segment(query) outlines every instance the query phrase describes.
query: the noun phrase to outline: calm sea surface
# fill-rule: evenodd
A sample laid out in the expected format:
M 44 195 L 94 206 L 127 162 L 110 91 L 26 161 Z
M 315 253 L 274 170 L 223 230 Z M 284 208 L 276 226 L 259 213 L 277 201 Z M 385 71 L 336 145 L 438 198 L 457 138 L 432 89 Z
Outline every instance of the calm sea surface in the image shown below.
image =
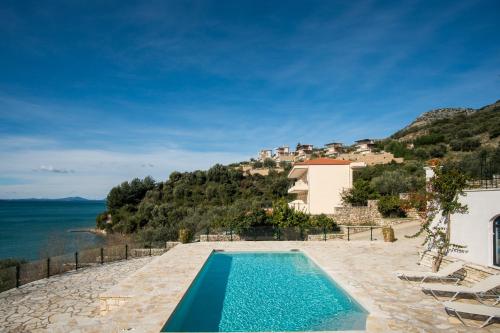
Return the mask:
M 97 246 L 103 242 L 102 238 L 93 234 L 84 232 L 67 232 L 71 229 L 86 228 L 95 228 L 95 218 L 97 214 L 105 210 L 105 201 L 46 201 L 38 200 L 14 201 L 0 200 L 0 259 L 7 258 L 14 258 L 37 259 L 44 253 L 71 252 L 79 248 L 91 245 Z

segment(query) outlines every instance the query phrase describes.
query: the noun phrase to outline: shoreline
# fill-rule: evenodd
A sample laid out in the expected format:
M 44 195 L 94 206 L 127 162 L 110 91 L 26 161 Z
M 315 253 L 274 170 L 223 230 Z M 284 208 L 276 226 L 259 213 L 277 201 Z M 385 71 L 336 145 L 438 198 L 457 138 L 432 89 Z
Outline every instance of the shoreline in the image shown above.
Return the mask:
M 100 236 L 106 236 L 107 234 L 108 233 L 104 230 L 99 229 L 95 228 L 78 228 L 76 229 L 71 229 L 67 230 L 67 232 L 74 233 L 82 232 L 83 233 L 91 233 Z

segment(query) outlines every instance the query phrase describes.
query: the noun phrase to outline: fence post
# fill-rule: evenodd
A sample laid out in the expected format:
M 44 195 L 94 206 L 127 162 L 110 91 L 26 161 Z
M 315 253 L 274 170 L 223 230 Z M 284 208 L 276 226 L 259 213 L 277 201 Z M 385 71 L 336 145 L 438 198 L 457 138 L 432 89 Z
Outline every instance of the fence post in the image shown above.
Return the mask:
M 20 284 L 20 264 L 16 264 L 16 288 L 19 288 Z
M 230 240 L 232 243 L 233 239 L 233 231 L 231 227 L 230 229 Z
M 150 242 L 149 251 L 149 256 L 153 255 L 152 254 L 152 242 Z
M 324 241 L 326 241 L 326 228 L 324 225 L 323 229 Z
M 348 241 L 350 241 L 350 228 L 351 227 L 347 226 L 348 236 Z
M 281 240 L 281 230 L 279 226 L 277 228 L 277 239 L 278 241 Z
M 373 241 L 373 228 L 374 227 L 370 226 L 370 241 Z
M 78 252 L 75 252 L 75 270 L 78 270 Z
M 51 277 L 50 276 L 50 257 L 48 257 L 47 260 L 47 278 Z
M 125 260 L 128 260 L 128 244 L 125 244 Z
M 104 250 L 101 246 L 100 250 L 100 254 L 101 266 L 104 262 Z

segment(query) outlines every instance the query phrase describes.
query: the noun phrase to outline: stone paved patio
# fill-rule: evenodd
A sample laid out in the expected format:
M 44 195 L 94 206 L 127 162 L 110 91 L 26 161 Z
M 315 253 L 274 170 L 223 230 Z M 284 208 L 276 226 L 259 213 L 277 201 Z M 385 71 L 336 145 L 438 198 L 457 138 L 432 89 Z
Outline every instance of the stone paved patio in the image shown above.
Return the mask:
M 83 332 L 118 332 L 122 331 L 145 332 L 158 332 L 166 321 L 213 249 L 253 251 L 264 250 L 282 250 L 299 249 L 305 252 L 366 308 L 371 312 L 367 322 L 367 332 L 500 332 L 500 324 L 495 324 L 483 329 L 465 328 L 455 319 L 448 316 L 439 302 L 421 292 L 417 285 L 402 281 L 395 277 L 394 272 L 401 269 L 426 270 L 416 264 L 419 258 L 417 252 L 421 239 L 404 239 L 405 232 L 396 234 L 399 240 L 394 243 L 359 241 L 348 242 L 342 241 L 320 242 L 240 242 L 198 243 L 178 246 L 164 255 L 156 259 L 102 295 L 102 308 L 106 314 L 99 319 L 72 322 L 64 326 L 56 325 L 48 327 L 55 332 L 62 332 L 69 329 L 77 329 Z M 406 226 L 401 227 L 404 231 Z
M 84 269 L 78 271 L 41 280 L 25 285 L 18 289 L 10 290 L 0 294 L 0 332 L 47 332 L 48 324 L 60 323 L 64 326 L 70 319 L 81 318 L 94 318 L 99 315 L 99 307 L 98 298 L 100 294 L 114 285 L 123 278 L 150 262 L 154 258 L 147 257 L 112 263 L 92 268 Z
M 298 242 L 240 242 L 200 243 L 180 245 L 159 257 L 118 263 L 60 277 L 61 281 L 52 285 L 43 280 L 34 284 L 25 290 L 13 291 L 12 295 L 0 294 L 0 331 L 99 332 L 158 332 L 168 318 L 213 249 L 263 251 L 299 249 L 303 251 L 329 274 L 370 312 L 367 324 L 367 332 L 500 332 L 500 324 L 495 324 L 483 329 L 466 328 L 447 315 L 439 302 L 421 292 L 417 285 L 395 278 L 394 271 L 405 269 L 416 270 L 427 270 L 416 264 L 418 260 L 417 250 L 422 239 L 405 239 L 403 235 L 413 232 L 412 226 L 400 226 L 396 232 L 397 242 L 390 243 L 362 241 Z M 81 284 L 95 285 L 95 287 L 75 287 Z M 101 290 L 101 305 L 96 299 Z M 105 293 L 105 286 L 111 286 Z M 116 281 L 128 274 L 126 278 Z

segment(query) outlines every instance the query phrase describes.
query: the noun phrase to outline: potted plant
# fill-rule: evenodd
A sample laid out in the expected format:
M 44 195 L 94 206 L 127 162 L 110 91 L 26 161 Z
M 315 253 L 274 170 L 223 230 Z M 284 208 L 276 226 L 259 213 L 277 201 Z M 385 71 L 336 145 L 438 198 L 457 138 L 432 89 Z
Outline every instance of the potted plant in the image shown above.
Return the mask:
M 394 242 L 395 240 L 394 229 L 390 226 L 386 226 L 382 228 L 383 238 L 384 236 L 384 242 Z
M 189 243 L 192 239 L 193 235 L 190 229 L 187 228 L 183 228 L 179 230 L 179 241 L 182 243 Z

